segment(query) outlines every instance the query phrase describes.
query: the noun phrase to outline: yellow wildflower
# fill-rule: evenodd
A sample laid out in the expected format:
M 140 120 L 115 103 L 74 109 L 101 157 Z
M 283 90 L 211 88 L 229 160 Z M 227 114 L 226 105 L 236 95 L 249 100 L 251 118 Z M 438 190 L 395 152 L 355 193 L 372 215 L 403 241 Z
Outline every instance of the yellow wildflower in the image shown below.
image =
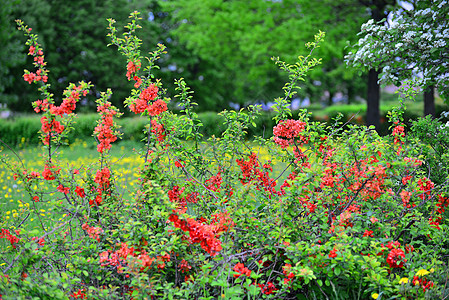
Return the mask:
M 420 269 L 422 270 L 417 271 L 416 276 L 421 276 L 419 277 L 424 276 L 426 275 L 431 273 L 430 272 L 424 269 Z
M 408 278 L 401 278 L 399 282 L 399 284 L 408 283 Z
M 378 293 L 375 293 L 370 296 L 374 299 L 378 299 L 379 295 Z

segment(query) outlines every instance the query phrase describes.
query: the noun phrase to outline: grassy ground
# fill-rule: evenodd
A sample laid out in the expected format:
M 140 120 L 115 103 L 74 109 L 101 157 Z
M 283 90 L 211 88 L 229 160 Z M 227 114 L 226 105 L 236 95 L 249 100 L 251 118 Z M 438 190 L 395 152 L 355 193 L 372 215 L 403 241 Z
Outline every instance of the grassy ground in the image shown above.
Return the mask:
M 29 192 L 25 190 L 23 182 L 14 180 L 11 170 L 5 164 L 0 162 L 0 228 L 4 228 L 6 224 L 12 224 L 16 228 L 24 221 L 24 217 L 31 213 L 26 222 L 28 230 L 37 229 L 41 226 L 39 218 L 41 217 L 49 222 L 55 222 L 66 217 L 64 212 L 53 207 L 53 201 L 65 201 L 61 198 L 55 199 L 62 195 L 55 190 L 54 182 L 50 182 L 51 186 L 44 180 L 31 187 L 35 191 L 43 190 L 44 194 L 40 202 L 34 202 Z M 115 184 L 124 197 L 131 197 L 133 188 L 138 184 L 139 170 L 144 161 L 133 149 L 141 147 L 140 143 L 123 141 L 112 146 L 111 152 L 112 170 L 117 176 Z M 78 140 L 71 145 L 60 149 L 58 158 L 59 164 L 67 169 L 80 169 L 80 178 L 88 171 L 89 167 L 94 171 L 98 169 L 99 156 L 94 143 Z M 0 155 L 7 156 L 8 163 L 23 163 L 28 172 L 35 171 L 41 173 L 44 168 L 43 151 L 42 147 L 27 147 L 14 152 L 4 148 Z M 276 178 L 284 169 L 287 164 L 274 160 L 272 177 Z M 258 154 L 261 162 L 265 163 L 269 158 L 268 149 L 261 147 L 253 148 Z M 285 172 L 279 179 L 278 187 L 289 173 Z M 84 186 L 80 179 L 77 184 Z
M 0 227 L 6 222 L 18 225 L 31 210 L 40 212 L 40 216 L 47 217 L 53 213 L 52 219 L 58 219 L 65 216 L 53 210 L 50 204 L 59 193 L 43 181 L 31 188 L 35 190 L 41 190 L 45 193 L 45 197 L 39 202 L 32 201 L 31 197 L 20 180 L 15 181 L 10 169 L 4 164 L 0 162 L 0 221 Z M 133 186 L 137 183 L 138 174 L 137 171 L 144 161 L 132 150 L 139 144 L 123 142 L 113 147 L 111 152 L 113 168 L 119 175 L 117 179 L 117 184 L 121 186 L 123 190 Z M 88 166 L 94 166 L 98 163 L 99 157 L 94 144 L 81 141 L 77 141 L 72 146 L 61 148 L 59 157 L 60 165 L 70 168 L 80 169 L 81 172 L 86 171 Z M 45 165 L 42 158 L 42 149 L 39 147 L 29 147 L 15 152 L 8 150 L 3 150 L 1 155 L 7 155 L 8 163 L 23 163 L 29 172 L 34 171 L 41 173 Z M 26 223 L 37 225 L 36 214 L 32 214 L 31 219 Z

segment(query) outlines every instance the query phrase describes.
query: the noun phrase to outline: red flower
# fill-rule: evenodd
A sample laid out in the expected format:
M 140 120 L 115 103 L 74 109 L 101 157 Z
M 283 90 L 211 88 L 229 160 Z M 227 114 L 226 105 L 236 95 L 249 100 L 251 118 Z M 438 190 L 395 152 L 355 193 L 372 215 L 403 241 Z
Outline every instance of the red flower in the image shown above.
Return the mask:
M 60 170 L 61 169 L 55 170 L 54 169 L 56 168 L 51 166 L 45 165 L 44 170 L 42 173 L 43 178 L 46 180 L 54 180 L 56 174 L 59 174 Z
M 267 295 L 271 294 L 275 291 L 277 290 L 272 282 L 268 282 L 264 285 L 259 283 L 258 285 L 262 292 L 263 293 Z
M 149 86 L 142 91 L 139 97 L 139 98 L 148 102 L 154 100 L 157 96 L 158 91 L 158 87 L 153 84 L 150 84 Z
M 129 80 L 130 80 L 132 75 L 140 69 L 141 65 L 140 59 L 135 62 L 131 61 L 128 62 L 127 67 L 127 71 L 126 75 L 128 79 Z
M 76 299 L 86 299 L 87 297 L 85 293 L 85 290 L 83 289 L 79 289 L 78 291 L 73 293 L 69 296 Z
M 164 100 L 159 99 L 158 100 L 154 102 L 151 106 L 148 107 L 148 112 L 150 116 L 155 116 L 159 115 L 167 110 L 167 105 Z
M 241 277 L 239 276 L 244 275 L 250 278 L 251 272 L 248 268 L 245 267 L 243 263 L 238 263 L 234 266 L 233 270 L 240 274 L 234 274 L 233 276 L 236 278 Z
M 36 75 L 32 72 L 31 73 L 27 73 L 23 75 L 25 81 L 27 81 L 30 85 L 35 79 Z
M 78 195 L 79 197 L 83 198 L 85 197 L 85 193 L 84 189 L 78 186 L 75 189 L 75 191 Z
M 337 251 L 334 246 L 333 250 L 331 250 L 328 256 L 330 257 L 328 258 L 333 258 L 337 257 L 337 253 L 336 253 Z
M 373 237 L 373 231 L 371 230 L 365 230 L 364 235 L 363 233 L 363 237 Z
M 133 78 L 136 82 L 134 85 L 134 86 L 136 89 L 139 88 L 142 82 L 142 79 L 140 77 L 136 76 L 133 77 Z
M 65 194 L 68 194 L 70 190 L 68 187 L 64 187 L 63 185 L 59 185 L 57 188 L 58 191 Z
M 405 260 L 405 255 L 402 249 L 392 249 L 388 255 L 387 260 L 388 265 L 389 263 L 390 268 L 402 268 Z
M 284 120 L 280 121 L 278 125 L 273 128 L 273 133 L 275 137 L 274 142 L 284 148 L 285 148 L 292 144 L 294 138 L 299 136 L 299 134 L 303 131 L 305 127 L 305 123 L 298 120 L 294 120 L 288 119 L 290 120 Z

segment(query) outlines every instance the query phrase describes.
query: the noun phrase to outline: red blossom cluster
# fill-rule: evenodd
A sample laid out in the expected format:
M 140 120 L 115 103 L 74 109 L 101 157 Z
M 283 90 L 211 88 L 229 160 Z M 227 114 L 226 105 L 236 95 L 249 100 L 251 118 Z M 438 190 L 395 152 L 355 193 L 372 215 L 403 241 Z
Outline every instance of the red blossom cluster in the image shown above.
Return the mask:
M 397 121 L 393 123 L 397 126 L 395 126 L 392 131 L 392 135 L 394 138 L 394 145 L 399 144 L 398 151 L 397 149 L 397 154 L 398 156 L 402 149 L 402 145 L 404 144 L 403 138 L 405 137 L 405 126 L 404 124 L 400 124 Z
M 233 274 L 234 278 L 238 278 L 241 276 L 245 276 L 249 278 L 251 275 L 251 270 L 247 269 L 244 264 L 239 262 L 233 267 L 233 271 L 237 274 Z M 274 293 L 274 291 L 278 290 L 272 282 L 268 281 L 266 284 L 258 283 L 257 282 L 257 286 L 261 289 L 261 292 L 267 295 Z M 288 278 L 292 278 L 295 276 L 291 273 L 293 276 L 290 277 L 290 274 Z M 254 281 L 251 285 L 255 285 Z
M 57 188 L 58 191 L 62 193 L 67 194 L 70 192 L 70 188 L 68 187 L 64 187 L 61 183 Z
M 45 145 L 49 145 L 52 136 L 61 134 L 65 128 L 60 121 L 55 118 L 59 116 L 59 117 L 63 118 L 65 116 L 73 113 L 76 107 L 76 102 L 79 101 L 80 94 L 87 95 L 88 91 L 89 85 L 84 83 L 82 83 L 78 86 L 71 84 L 68 89 L 64 93 L 65 97 L 59 107 L 49 102 L 52 101 L 48 99 L 40 100 L 33 102 L 33 106 L 36 113 L 43 112 L 48 113 L 40 119 L 42 124 L 41 131 L 43 134 L 43 142 Z
M 301 121 L 297 120 L 287 119 L 289 120 L 281 120 L 278 125 L 276 125 L 273 129 L 274 138 L 274 142 L 279 145 L 284 149 L 293 144 L 295 139 L 295 138 L 299 137 L 301 143 L 307 143 L 308 139 L 299 135 L 304 131 L 305 127 L 305 123 Z
M 106 266 L 110 265 L 118 268 L 117 269 L 118 273 L 122 273 L 123 272 L 123 268 L 127 265 L 126 260 L 127 256 L 129 255 L 133 256 L 135 255 L 134 251 L 135 251 L 134 247 L 129 248 L 127 244 L 125 243 L 121 243 L 120 245 L 120 249 L 113 251 L 108 250 L 103 252 L 99 254 L 100 260 L 99 258 L 99 262 L 102 266 Z
M 25 170 L 21 173 L 23 174 L 25 178 L 24 178 L 27 182 L 33 179 L 38 178 L 40 177 L 40 173 L 33 171 L 28 174 L 29 173 Z M 13 179 L 16 180 L 19 178 L 19 175 L 16 173 L 13 174 Z
M 44 238 L 32 237 L 32 239 L 30 240 L 37 241 L 38 245 L 43 246 L 45 245 L 45 240 Z
M 363 232 L 363 237 L 373 237 L 373 231 L 371 230 L 365 230 L 364 234 Z
M 336 252 L 339 251 L 334 247 L 330 252 L 328 256 L 330 257 L 328 258 L 334 258 L 338 256 Z
M 27 71 L 26 70 L 24 75 L 23 75 L 25 82 L 26 80 L 29 84 L 41 81 L 46 84 L 48 80 L 48 76 L 46 75 L 41 75 L 46 73 L 44 69 L 38 69 L 35 73 Z M 38 62 L 44 62 L 42 61 L 44 60 L 40 61 Z M 43 60 L 43 56 L 39 56 L 42 57 Z
M 233 274 L 234 278 L 238 278 L 243 275 L 250 278 L 251 272 L 248 268 L 245 267 L 243 263 L 237 263 L 233 268 L 234 272 L 238 273 L 237 274 Z
M 391 249 L 391 250 L 387 257 L 387 263 L 389 264 L 390 268 L 403 268 L 405 259 L 405 254 L 403 250 L 398 248 L 393 248 L 395 249 Z
M 133 76 L 133 78 L 136 82 L 134 85 L 134 86 L 136 89 L 139 88 L 142 83 L 142 79 L 141 78 L 137 76 Z
M 33 81 L 35 83 L 41 81 L 45 84 L 48 80 L 47 71 L 45 68 L 46 63 L 44 61 L 44 55 L 42 50 L 40 49 L 36 50 L 36 46 L 39 48 L 39 46 L 36 42 L 35 44 L 30 46 L 28 54 L 34 56 L 34 64 L 38 69 L 35 73 L 25 70 L 25 74 L 23 76 L 25 81 L 27 81 L 30 85 Z
M 141 68 L 141 64 L 140 60 L 138 60 L 134 61 L 130 60 L 127 65 L 127 71 L 126 75 L 129 81 L 130 79 L 131 81 L 131 76 L 132 76 Z M 135 78 L 136 76 L 132 77 L 137 81 Z
M 19 242 L 21 240 L 16 236 L 12 235 L 8 229 L 1 229 L 0 238 L 4 238 L 8 240 L 11 244 L 13 248 L 16 248 L 15 244 Z M 20 233 L 20 231 L 19 230 L 15 230 L 15 232 L 18 236 Z
M 449 199 L 448 197 L 444 197 L 440 195 L 438 197 L 438 201 L 436 205 L 436 212 L 438 215 L 433 218 L 429 218 L 429 224 L 435 228 L 439 230 L 441 230 L 440 225 L 439 227 L 441 220 L 442 222 L 443 218 L 442 216 L 445 211 L 445 209 L 449 204 Z
M 153 119 L 152 119 L 150 123 L 151 123 L 151 131 L 156 137 L 159 142 L 161 142 L 165 140 L 166 134 L 165 129 L 163 125 L 157 122 L 157 120 Z
M 78 186 L 76 186 L 75 191 L 75 192 L 79 197 L 83 198 L 85 197 L 85 193 L 84 189 Z
M 178 266 L 178 267 L 181 272 L 182 273 L 186 273 L 190 271 L 192 267 L 189 264 L 185 259 L 182 259 Z
M 213 176 L 212 176 L 205 182 L 206 184 L 206 188 L 212 191 L 219 192 L 220 192 L 220 188 L 223 182 L 223 180 L 221 176 L 221 172 L 218 172 L 217 175 Z
M 80 299 L 87 299 L 87 296 L 85 292 L 86 292 L 85 289 L 80 289 L 70 295 L 71 298 Z
M 95 200 L 89 200 L 89 203 L 92 207 L 94 204 L 98 206 L 102 203 L 102 197 L 104 192 L 107 191 L 110 186 L 110 179 L 111 175 L 110 171 L 108 167 L 104 167 L 103 169 L 97 171 L 96 175 L 95 176 L 94 181 L 98 186 L 96 190 L 97 194 Z
M 165 263 L 170 261 L 170 254 L 159 255 L 154 258 L 149 256 L 145 250 L 141 250 L 140 252 L 133 247 L 129 247 L 126 243 L 120 243 L 120 249 L 113 251 L 105 251 L 99 254 L 100 258 L 99 263 L 100 261 L 101 266 L 112 266 L 117 267 L 118 273 L 122 273 L 125 266 L 128 266 L 128 257 L 132 257 L 138 260 L 139 264 L 139 271 L 142 272 L 150 268 L 153 262 L 156 261 L 158 269 L 165 269 Z
M 52 115 L 61 116 L 67 115 L 73 113 L 76 108 L 76 104 L 79 100 L 81 95 L 86 96 L 89 92 L 89 85 L 85 83 L 81 83 L 78 85 L 71 84 L 64 92 L 64 97 L 62 102 L 60 106 L 57 106 L 51 103 L 49 103 L 49 99 L 39 100 L 33 102 L 33 106 L 36 113 L 49 111 Z
M 167 192 L 170 201 L 174 203 L 178 203 L 178 211 L 182 213 L 186 210 L 186 207 L 187 203 L 197 203 L 198 199 L 197 200 L 198 193 L 194 192 L 195 193 L 189 193 L 185 196 L 181 196 L 183 193 L 185 189 L 184 187 L 180 188 L 179 186 L 175 185 L 172 189 Z
M 388 254 L 387 259 L 387 263 L 390 267 L 391 268 L 403 268 L 404 266 L 404 262 L 406 262 L 404 250 L 400 249 L 401 244 L 397 241 L 390 241 L 386 246 L 390 251 Z M 384 251 L 383 249 L 378 255 L 383 255 Z M 384 244 L 381 244 L 381 247 L 384 247 Z
M 58 134 L 60 134 L 63 132 L 64 128 L 64 127 L 60 122 L 55 119 L 50 119 L 49 121 L 48 117 L 44 116 L 41 119 L 41 125 L 42 123 L 41 131 L 44 133 L 49 133 L 52 131 L 53 131 Z
M 264 294 L 268 295 L 273 293 L 277 290 L 278 290 L 273 283 L 269 281 L 265 284 L 258 283 L 258 286 Z
M 96 182 L 101 189 L 106 189 L 110 184 L 110 179 L 111 175 L 110 171 L 108 167 L 104 167 L 103 169 L 97 171 L 94 181 L 95 182 Z
M 408 191 L 402 190 L 400 193 L 401 199 L 404 207 L 408 208 L 414 207 L 417 205 L 413 203 L 412 204 L 411 206 L 409 203 L 409 202 L 411 198 L 412 193 Z
M 434 183 L 429 179 L 425 177 L 424 178 L 420 178 L 418 181 L 419 190 L 423 192 L 424 193 L 420 193 L 419 196 L 422 200 L 426 199 L 426 196 L 430 197 L 431 195 L 431 191 L 432 191 L 434 187 Z
M 89 237 L 94 239 L 98 241 L 99 243 L 100 239 L 100 234 L 102 234 L 104 232 L 102 228 L 98 227 L 91 227 L 86 223 L 85 222 L 82 226 L 82 229 L 87 232 L 87 233 Z
M 401 138 L 405 137 L 405 128 L 403 124 L 398 125 L 400 124 L 397 122 L 395 122 L 395 126 L 392 131 L 392 135 L 394 138 L 394 144 L 398 144 L 399 143 L 403 144 Z
M 100 101 L 97 107 L 97 111 L 100 113 L 101 119 L 98 123 L 94 130 L 94 134 L 97 138 L 99 142 L 97 146 L 97 151 L 102 153 L 106 150 L 110 150 L 112 143 L 117 140 L 117 135 L 113 130 L 116 126 L 113 117 L 118 114 L 118 109 L 111 105 L 111 103 L 107 101 L 104 102 Z
M 45 164 L 44 169 L 44 170 L 42 173 L 42 177 L 46 180 L 53 180 L 57 177 L 54 176 L 58 175 L 61 169 L 51 165 Z
M 153 104 L 148 106 L 147 110 L 149 115 L 152 116 L 157 116 L 166 111 L 167 110 L 167 106 L 166 102 L 161 99 L 157 99 Z
M 177 214 L 174 213 L 169 216 L 169 221 L 173 222 L 175 227 L 189 233 L 188 239 L 190 244 L 194 244 L 197 243 L 201 245 L 202 249 L 209 253 L 210 255 L 215 256 L 222 249 L 221 242 L 217 237 L 221 232 L 227 231 L 231 227 L 235 225 L 227 213 L 218 214 L 213 216 L 213 221 L 210 225 L 203 222 L 188 218 L 184 220 L 180 219 Z
M 167 110 L 167 106 L 166 102 L 161 99 L 154 101 L 157 97 L 157 94 L 159 90 L 155 84 L 151 84 L 141 92 L 139 96 L 134 102 L 129 104 L 130 110 L 137 114 L 143 113 L 143 112 L 147 111 L 150 116 L 156 116 Z
M 254 182 L 258 189 L 262 188 L 271 194 L 280 194 L 273 189 L 276 185 L 276 181 L 269 177 L 267 169 L 272 168 L 268 164 L 264 164 L 262 171 L 256 153 L 253 153 L 249 156 L 248 161 L 236 159 L 236 161 L 242 171 L 242 175 L 240 180 L 243 185 Z
M 295 276 L 293 272 L 291 272 L 292 265 L 290 264 L 286 264 L 282 267 L 283 271 L 283 274 L 287 277 L 285 278 L 284 279 L 284 284 L 287 285 L 291 283 L 289 282 L 292 282 Z
M 432 281 L 428 280 L 425 278 L 421 278 L 418 276 L 414 276 L 412 281 L 413 285 L 417 286 L 418 285 L 422 288 L 424 292 L 428 289 L 433 287 L 434 285 L 434 283 Z

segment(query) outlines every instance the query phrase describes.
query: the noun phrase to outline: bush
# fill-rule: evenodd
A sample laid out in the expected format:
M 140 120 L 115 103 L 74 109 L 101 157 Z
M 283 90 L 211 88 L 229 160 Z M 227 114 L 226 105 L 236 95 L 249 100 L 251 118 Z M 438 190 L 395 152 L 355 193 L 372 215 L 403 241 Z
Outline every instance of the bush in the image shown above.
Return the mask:
M 3 243 L 0 288 L 5 299 L 43 298 L 54 299 L 77 298 L 108 299 L 242 299 L 246 298 L 285 299 L 374 298 L 431 299 L 447 297 L 447 260 L 449 241 L 446 209 L 449 204 L 447 183 L 435 184 L 422 167 L 424 160 L 421 137 L 406 135 L 401 108 L 389 113 L 392 133 L 384 138 L 364 126 L 349 125 L 342 129 L 339 123 L 332 126 L 312 121 L 305 109 L 293 120 L 288 101 L 294 94 L 295 83 L 303 80 L 306 73 L 320 62 L 309 55 L 290 65 L 275 58 L 275 63 L 290 75 L 283 98 L 277 98 L 273 118 L 276 122 L 271 139 L 256 138 L 254 148 L 244 142 L 250 127 L 257 127 L 258 109 L 254 107 L 239 111 L 225 111 L 220 114 L 225 124 L 221 135 L 204 140 L 201 130 L 204 125 L 195 112 L 189 89 L 182 79 L 176 81 L 182 116 L 167 110 L 161 82 L 151 77 L 156 60 L 166 49 L 161 45 L 151 54 L 147 65 L 141 72 L 140 41 L 135 35 L 139 15 L 134 12 L 123 39 L 117 38 L 113 20 L 109 20 L 112 42 L 128 58 L 127 79 L 135 81 L 135 86 L 126 102 L 132 111 L 147 117 L 147 140 L 141 152 L 144 162 L 140 171 L 139 185 L 132 189 L 132 197 L 123 197 L 116 185 L 114 165 L 110 160 L 109 149 L 120 133 L 115 119 L 121 114 L 108 101 L 110 91 L 102 93 L 97 105 L 100 116 L 94 133 L 98 141 L 99 162 L 91 166 L 64 166 L 57 164 L 57 145 L 66 138 L 73 112 L 73 100 L 91 88 L 87 82 L 69 86 L 63 104 L 53 107 L 34 102 L 43 113 L 44 170 L 31 172 L 5 156 L 2 161 L 10 167 L 18 184 L 22 184 L 29 194 L 20 222 L 2 221 L 1 239 Z M 26 34 L 38 67 L 43 68 L 37 38 L 19 21 L 20 27 Z M 314 50 L 324 38 L 320 32 L 309 46 Z M 261 146 L 268 150 L 270 158 L 265 160 L 257 154 Z M 37 228 L 27 227 L 29 215 L 39 220 Z M 54 192 L 49 194 L 42 191 L 42 185 L 49 185 Z M 43 93 L 51 105 L 51 96 L 44 84 Z M 274 172 L 276 163 L 283 166 L 280 172 Z M 418 126 L 432 128 L 428 120 Z M 44 204 L 48 213 L 40 214 Z

